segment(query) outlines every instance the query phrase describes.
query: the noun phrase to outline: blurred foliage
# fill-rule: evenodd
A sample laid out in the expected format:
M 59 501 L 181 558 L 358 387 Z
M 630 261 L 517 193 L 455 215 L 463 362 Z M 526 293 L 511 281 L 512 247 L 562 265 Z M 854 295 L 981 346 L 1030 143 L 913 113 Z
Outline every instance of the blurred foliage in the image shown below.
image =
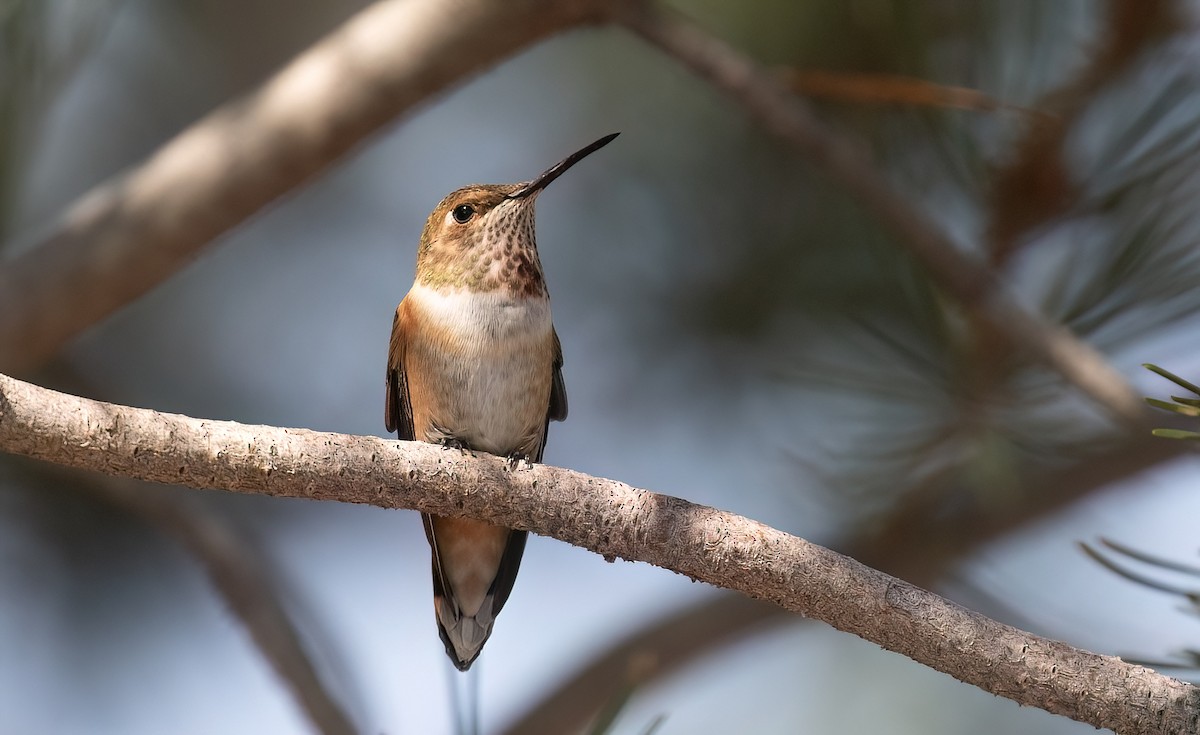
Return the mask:
M 745 359 L 721 362 L 720 380 L 750 390 L 765 376 L 793 386 L 796 400 L 777 404 L 785 415 L 813 410 L 847 418 L 848 431 L 837 438 L 771 429 L 771 438 L 828 488 L 827 498 L 853 518 L 880 517 L 909 494 L 940 493 L 969 504 L 1001 502 L 1023 479 L 1109 450 L 1123 435 L 1055 375 L 1008 349 L 940 290 L 868 216 L 799 161 L 781 160 L 756 129 L 717 155 L 739 156 L 756 175 L 754 187 L 721 187 L 710 194 L 722 204 L 706 213 L 716 231 L 694 247 L 711 261 L 701 274 L 691 265 L 683 288 L 670 291 L 666 323 Z M 1187 39 L 1166 36 L 1104 82 L 1069 126 L 1059 155 L 1066 169 L 1071 197 L 1066 211 L 1022 233 L 1019 252 L 1004 268 L 1025 302 L 1121 361 L 1146 340 L 1162 337 L 1200 315 L 1200 219 L 1191 203 L 1200 193 L 1200 80 Z M 1084 69 L 1107 20 L 1103 5 L 1090 3 L 903 3 L 816 2 L 783 10 L 770 28 L 717 4 L 694 4 L 710 24 L 729 30 L 763 59 L 788 69 L 902 74 L 983 91 L 1001 102 L 1039 109 Z M 991 198 L 994 179 L 1045 120 L 1013 110 L 973 111 L 812 101 L 825 123 L 858 136 L 887 175 L 970 250 L 984 254 L 995 212 Z M 777 37 L 806 39 L 787 49 Z

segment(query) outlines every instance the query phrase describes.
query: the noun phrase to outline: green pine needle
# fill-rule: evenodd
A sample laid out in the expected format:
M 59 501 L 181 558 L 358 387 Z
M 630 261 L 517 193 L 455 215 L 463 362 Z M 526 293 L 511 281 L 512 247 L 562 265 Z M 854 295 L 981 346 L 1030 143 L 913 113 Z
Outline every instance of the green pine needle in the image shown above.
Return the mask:
M 1152 364 L 1146 363 L 1143 367 L 1171 381 L 1200 397 L 1200 387 L 1158 366 Z
M 1200 416 L 1200 408 L 1189 405 L 1182 405 L 1147 397 L 1145 399 L 1146 403 L 1153 407 L 1163 410 L 1170 411 L 1184 416 L 1195 417 Z
M 1174 403 L 1153 398 L 1144 398 L 1148 405 L 1158 409 L 1172 412 L 1186 417 L 1200 417 L 1200 399 L 1177 396 L 1171 396 Z M 1200 387 L 1158 366 L 1147 363 L 1142 366 L 1167 379 L 1200 397 Z M 1152 435 L 1164 438 L 1190 440 L 1200 440 L 1200 432 L 1169 428 L 1159 428 L 1152 430 Z
M 1176 429 L 1162 428 L 1152 430 L 1152 435 L 1164 438 L 1173 439 L 1196 440 L 1200 440 L 1200 433 L 1189 431 Z

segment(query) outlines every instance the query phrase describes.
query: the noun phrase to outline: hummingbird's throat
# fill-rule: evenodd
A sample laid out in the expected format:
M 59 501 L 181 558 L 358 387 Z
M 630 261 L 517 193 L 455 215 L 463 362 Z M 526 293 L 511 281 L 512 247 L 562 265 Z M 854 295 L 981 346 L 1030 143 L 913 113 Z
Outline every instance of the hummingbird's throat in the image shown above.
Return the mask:
M 474 290 L 486 292 L 503 289 L 518 295 L 537 296 L 546 295 L 546 287 L 536 245 L 532 207 L 521 206 L 521 202 L 504 203 L 497 207 L 512 207 L 517 211 L 495 211 L 483 222 L 478 241 L 468 248 L 476 256 L 466 284 Z
M 545 297 L 547 292 L 535 241 L 533 204 L 535 196 L 523 199 L 502 199 L 479 217 L 458 224 L 448 210 L 444 217 L 431 218 L 431 223 L 443 224 L 431 234 L 429 225 L 423 236 L 417 263 L 417 283 L 437 289 L 462 289 L 483 293 L 503 291 L 514 296 Z

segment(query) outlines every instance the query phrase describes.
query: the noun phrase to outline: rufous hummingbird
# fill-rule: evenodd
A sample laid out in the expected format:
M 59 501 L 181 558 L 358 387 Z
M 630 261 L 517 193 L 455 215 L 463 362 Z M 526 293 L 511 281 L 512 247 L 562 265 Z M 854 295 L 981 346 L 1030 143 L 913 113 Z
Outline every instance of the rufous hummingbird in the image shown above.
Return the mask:
M 541 462 L 549 423 L 566 419 L 567 407 L 561 346 L 551 320 L 550 301 L 535 240 L 534 207 L 539 193 L 566 170 L 616 137 L 613 133 L 572 154 L 531 181 L 512 184 L 466 186 L 448 195 L 432 210 L 420 238 L 414 284 L 395 311 L 388 355 L 385 416 L 387 430 L 406 440 L 418 440 L 503 456 L 514 462 Z M 446 652 L 458 670 L 467 670 L 479 654 L 511 592 L 526 543 L 526 533 L 470 519 L 421 515 L 431 549 L 435 616 Z

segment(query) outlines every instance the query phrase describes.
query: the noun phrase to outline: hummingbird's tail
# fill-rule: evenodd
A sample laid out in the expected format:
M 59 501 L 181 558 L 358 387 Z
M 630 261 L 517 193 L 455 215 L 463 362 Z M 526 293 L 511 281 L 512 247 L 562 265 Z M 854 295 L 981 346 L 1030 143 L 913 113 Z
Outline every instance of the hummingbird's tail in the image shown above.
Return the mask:
M 446 653 L 459 671 L 467 671 L 478 656 L 492 631 L 495 615 L 491 599 L 486 599 L 485 603 L 475 615 L 464 615 L 443 595 L 439 595 L 435 594 L 435 605 L 440 638 L 445 646 Z
M 437 518 L 423 514 L 426 531 L 432 550 L 432 573 L 435 611 L 440 636 L 449 658 L 460 671 L 467 671 L 478 656 L 491 633 L 495 619 L 508 599 L 517 575 L 527 538 L 527 532 L 506 529 L 475 521 Z

